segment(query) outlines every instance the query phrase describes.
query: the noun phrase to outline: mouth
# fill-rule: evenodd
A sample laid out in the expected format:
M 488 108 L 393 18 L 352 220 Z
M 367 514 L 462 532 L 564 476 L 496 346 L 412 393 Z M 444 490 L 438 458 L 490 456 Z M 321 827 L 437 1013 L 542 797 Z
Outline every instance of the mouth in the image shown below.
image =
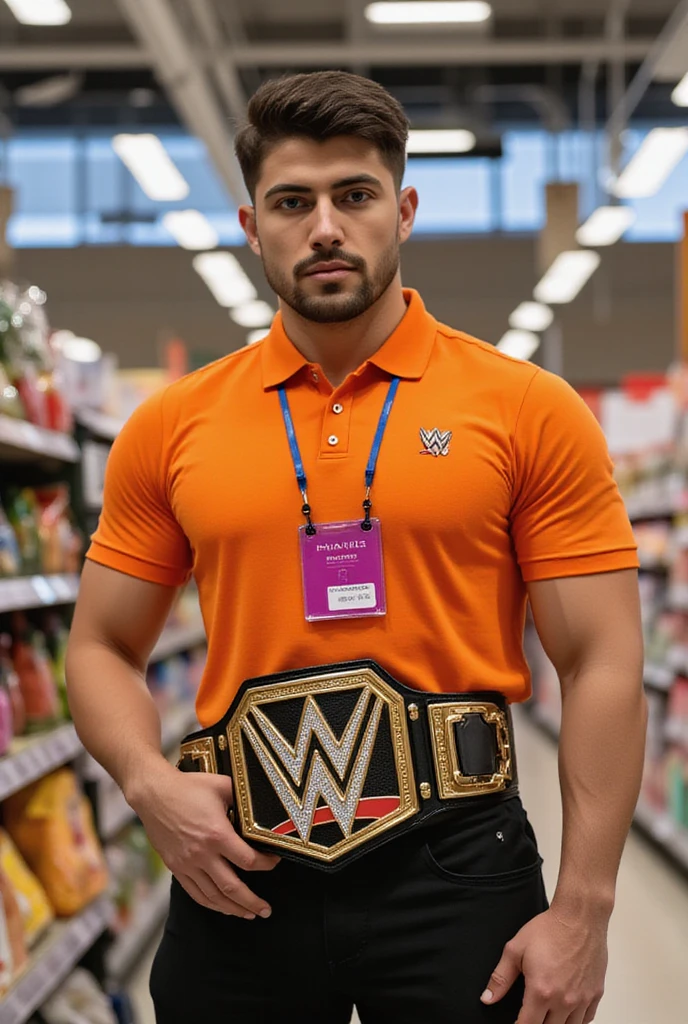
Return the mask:
M 354 268 L 343 264 L 334 264 L 330 266 L 323 265 L 309 272 L 306 276 L 321 281 L 336 281 L 344 278 L 348 275 L 354 272 Z

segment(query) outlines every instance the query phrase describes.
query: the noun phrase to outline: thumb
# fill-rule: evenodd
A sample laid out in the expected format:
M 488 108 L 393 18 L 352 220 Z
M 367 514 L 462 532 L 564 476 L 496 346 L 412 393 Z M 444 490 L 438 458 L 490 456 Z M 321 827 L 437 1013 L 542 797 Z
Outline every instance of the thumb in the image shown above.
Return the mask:
M 482 1003 L 489 1005 L 500 1001 L 508 992 L 521 974 L 521 956 L 508 945 L 504 950 L 502 957 L 491 977 L 487 987 L 481 998 Z
M 211 783 L 225 804 L 226 808 L 233 807 L 233 785 L 230 777 L 223 774 L 208 774 L 206 778 L 213 781 Z

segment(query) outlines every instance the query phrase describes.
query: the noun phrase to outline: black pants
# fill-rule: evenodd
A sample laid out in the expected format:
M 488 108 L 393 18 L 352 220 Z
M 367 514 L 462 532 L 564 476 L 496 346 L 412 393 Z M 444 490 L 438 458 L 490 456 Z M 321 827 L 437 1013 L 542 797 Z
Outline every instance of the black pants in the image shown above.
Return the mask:
M 515 1024 L 524 994 L 521 981 L 501 1004 L 485 1007 L 479 1000 L 507 942 L 531 919 L 548 908 L 535 838 L 519 799 L 496 803 L 489 802 L 452 812 L 437 823 L 404 836 L 333 875 L 283 862 L 271 873 L 244 873 L 242 877 L 274 907 L 271 919 L 250 922 L 217 914 L 198 905 L 173 881 L 170 917 L 153 968 L 151 987 L 158 1024 L 185 1024 L 205 1020 L 227 1024 L 349 1024 L 354 1003 L 363 1024 Z

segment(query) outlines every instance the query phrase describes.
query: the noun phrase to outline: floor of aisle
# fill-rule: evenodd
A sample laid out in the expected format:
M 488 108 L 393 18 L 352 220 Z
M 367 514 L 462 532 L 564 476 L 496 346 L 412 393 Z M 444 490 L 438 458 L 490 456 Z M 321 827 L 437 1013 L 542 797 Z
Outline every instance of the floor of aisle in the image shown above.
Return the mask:
M 688 1020 L 688 996 L 685 976 L 688 947 L 688 880 L 682 876 L 637 835 L 631 834 L 619 877 L 617 904 L 610 930 L 610 961 L 606 995 L 596 1019 L 596 1024 L 685 1024 Z M 518 713 L 516 723 L 519 770 L 524 801 L 538 836 L 545 863 L 545 876 L 550 894 L 556 881 L 561 833 L 561 815 L 555 746 L 522 713 Z M 147 991 L 147 980 L 153 953 L 142 961 L 140 973 L 132 980 L 132 995 L 139 1013 L 138 1024 L 154 1024 L 154 1017 Z

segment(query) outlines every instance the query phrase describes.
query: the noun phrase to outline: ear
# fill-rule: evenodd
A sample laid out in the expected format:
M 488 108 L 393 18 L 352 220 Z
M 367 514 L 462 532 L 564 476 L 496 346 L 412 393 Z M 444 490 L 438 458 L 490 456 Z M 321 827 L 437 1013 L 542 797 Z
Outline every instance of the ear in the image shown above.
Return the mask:
M 253 206 L 244 205 L 239 208 L 238 215 L 241 226 L 244 231 L 251 249 L 255 255 L 261 256 L 261 249 L 257 229 L 257 225 L 255 209 Z
M 408 187 L 401 192 L 399 206 L 399 239 L 402 244 L 410 237 L 414 224 L 419 201 L 419 197 L 416 189 L 412 187 Z

